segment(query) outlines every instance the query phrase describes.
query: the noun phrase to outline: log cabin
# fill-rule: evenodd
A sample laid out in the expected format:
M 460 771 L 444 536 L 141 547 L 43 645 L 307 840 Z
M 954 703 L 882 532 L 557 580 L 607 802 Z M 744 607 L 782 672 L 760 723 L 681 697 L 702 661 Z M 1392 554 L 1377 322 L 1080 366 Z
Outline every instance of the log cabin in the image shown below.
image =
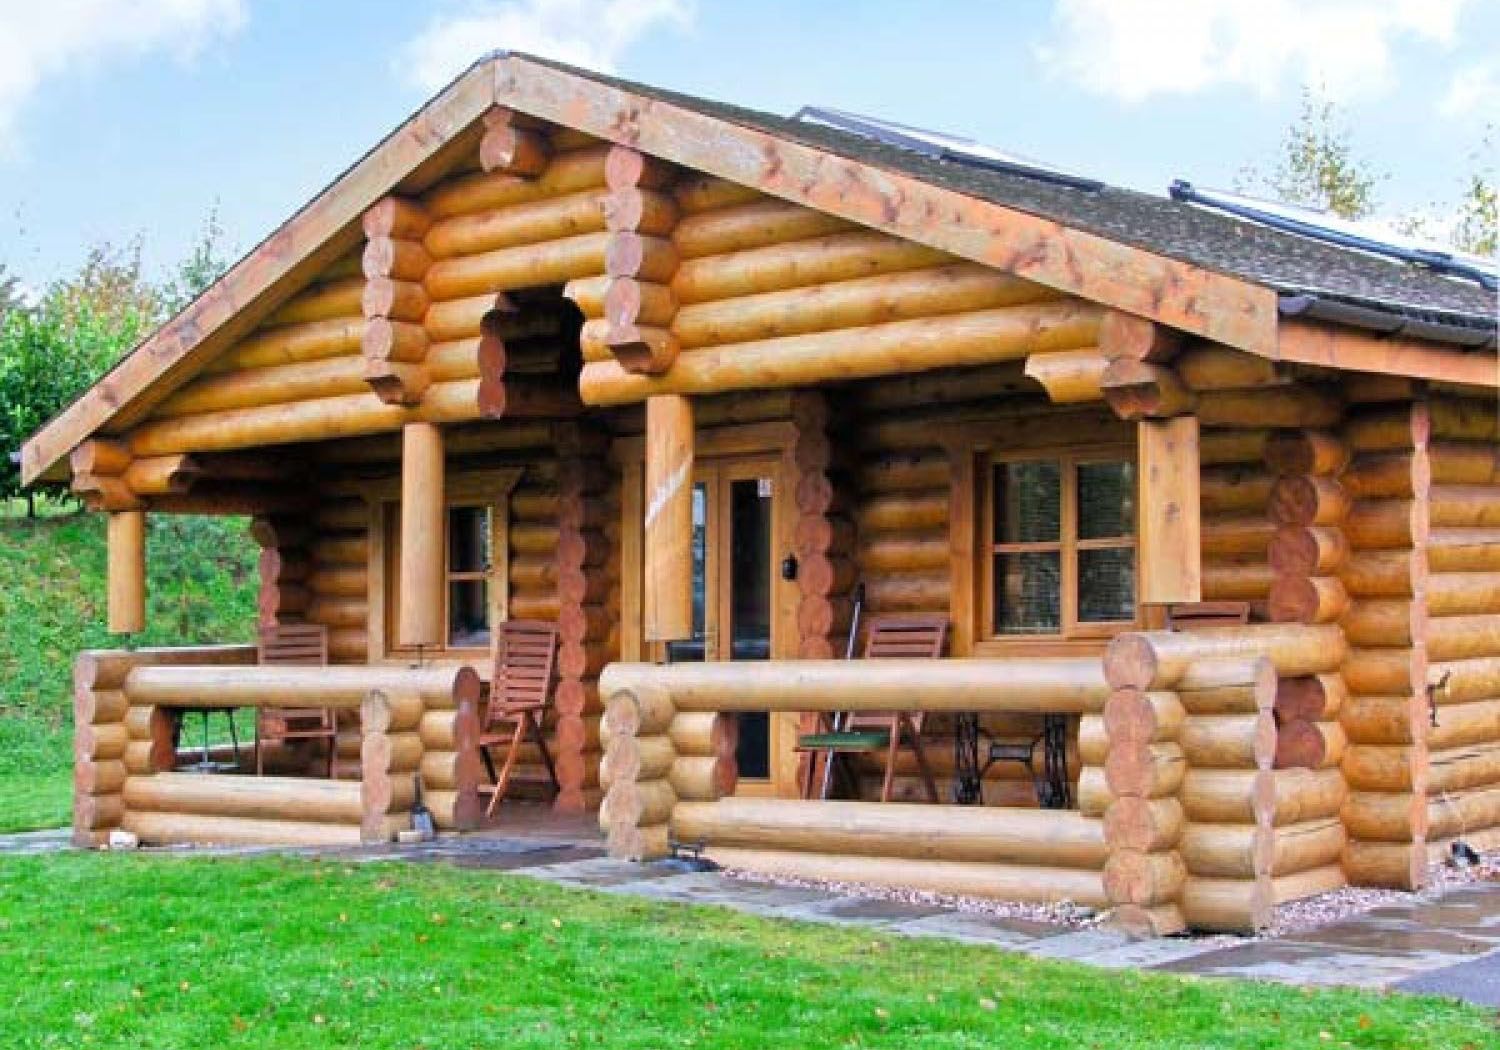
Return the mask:
M 484 778 L 475 748 L 496 625 L 513 617 L 557 623 L 557 678 L 547 723 L 562 812 L 596 811 L 616 855 L 649 860 L 687 842 L 738 868 L 1019 899 L 1073 899 L 1140 931 L 1257 929 L 1279 903 L 1345 885 L 1416 888 L 1455 838 L 1482 847 L 1500 837 L 1500 496 L 1495 299 L 1492 284 L 1172 199 L 715 103 L 503 51 L 477 62 L 27 442 L 23 477 L 63 482 L 108 520 L 110 629 L 126 636 L 143 628 L 146 514 L 246 514 L 260 548 L 260 623 L 325 625 L 330 667 L 261 667 L 247 645 L 84 652 L 76 661 L 76 841 L 87 846 L 124 827 L 146 841 L 381 842 L 406 825 L 419 776 L 440 829 L 476 827 Z M 171 726 L 183 706 L 331 706 L 340 717 L 334 780 L 273 752 L 271 777 L 178 773 Z M 912 752 L 895 752 L 894 800 L 879 802 L 883 754 L 846 762 L 838 797 L 802 798 L 813 764 L 795 743 L 817 713 L 920 711 L 924 750 L 943 802 L 927 802 Z M 917 612 L 948 623 L 942 659 L 847 660 L 857 622 Z M 1046 737 L 1050 786 L 1020 762 L 974 760 Z M 1205 608 L 1236 622 L 1195 624 Z

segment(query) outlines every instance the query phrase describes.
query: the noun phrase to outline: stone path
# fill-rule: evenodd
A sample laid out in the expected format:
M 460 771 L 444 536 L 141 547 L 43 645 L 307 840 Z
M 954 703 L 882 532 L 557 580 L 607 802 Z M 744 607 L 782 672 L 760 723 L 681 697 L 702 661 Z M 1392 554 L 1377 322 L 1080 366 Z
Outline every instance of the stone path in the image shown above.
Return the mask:
M 1302 985 L 1344 985 L 1448 996 L 1500 1007 L 1500 884 L 1478 884 L 1455 889 L 1434 901 L 1383 908 L 1315 930 L 1266 939 L 1173 937 L 1133 941 L 1114 931 L 1070 928 L 968 912 L 934 904 L 915 904 L 844 895 L 823 889 L 784 886 L 733 879 L 719 873 L 691 871 L 674 862 L 639 864 L 610 860 L 599 846 L 573 838 L 511 837 L 489 834 L 444 838 L 422 845 L 286 851 L 246 847 L 158 851 L 170 855 L 248 855 L 271 852 L 339 857 L 355 862 L 445 862 L 465 867 L 511 872 L 563 885 L 679 903 L 722 906 L 770 918 L 862 926 L 888 934 L 942 938 L 1093 965 L 1284 982 Z M 33 854 L 69 848 L 66 831 L 0 836 L 0 854 Z

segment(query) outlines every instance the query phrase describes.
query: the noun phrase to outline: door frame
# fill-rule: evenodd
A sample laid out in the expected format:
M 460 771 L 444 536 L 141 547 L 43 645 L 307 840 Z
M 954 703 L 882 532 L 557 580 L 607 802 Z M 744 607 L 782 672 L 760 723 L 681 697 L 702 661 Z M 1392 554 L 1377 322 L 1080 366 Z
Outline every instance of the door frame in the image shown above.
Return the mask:
M 796 429 L 790 421 L 709 428 L 694 432 L 695 482 L 700 464 L 710 462 L 720 471 L 769 469 L 773 487 L 771 570 L 771 622 L 770 661 L 796 659 L 799 649 L 797 610 L 800 594 L 796 581 L 784 579 L 779 568 L 783 559 L 794 551 L 797 513 L 790 480 L 796 476 L 791 454 Z M 616 439 L 610 454 L 621 469 L 621 555 L 620 660 L 628 662 L 664 662 L 664 644 L 645 642 L 642 632 L 642 606 L 644 527 L 644 437 L 631 435 Z M 797 797 L 797 755 L 793 749 L 799 729 L 799 715 L 785 712 L 770 714 L 770 779 L 741 783 L 736 794 L 764 796 Z M 709 561 L 716 562 L 722 552 L 709 552 Z M 712 546 L 716 538 L 710 534 L 705 540 Z M 722 593 L 717 600 L 728 601 Z

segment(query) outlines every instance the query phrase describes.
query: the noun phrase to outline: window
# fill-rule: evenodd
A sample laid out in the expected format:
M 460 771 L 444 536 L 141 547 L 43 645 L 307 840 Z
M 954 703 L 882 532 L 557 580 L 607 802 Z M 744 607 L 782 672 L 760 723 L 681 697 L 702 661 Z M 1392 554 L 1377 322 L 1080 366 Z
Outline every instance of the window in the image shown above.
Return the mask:
M 1107 634 L 1136 621 L 1135 541 L 1136 483 L 1134 463 L 1122 453 L 1065 454 L 1012 459 L 992 458 L 988 472 L 985 621 L 990 637 L 1089 637 Z
M 445 651 L 489 650 L 493 625 L 503 618 L 506 605 L 506 496 L 494 496 L 492 486 L 464 485 L 457 493 L 450 490 L 444 544 L 446 598 L 443 631 Z M 407 648 L 398 644 L 400 565 L 400 503 L 385 500 L 383 517 L 384 639 L 387 653 Z M 500 491 L 509 492 L 508 482 Z

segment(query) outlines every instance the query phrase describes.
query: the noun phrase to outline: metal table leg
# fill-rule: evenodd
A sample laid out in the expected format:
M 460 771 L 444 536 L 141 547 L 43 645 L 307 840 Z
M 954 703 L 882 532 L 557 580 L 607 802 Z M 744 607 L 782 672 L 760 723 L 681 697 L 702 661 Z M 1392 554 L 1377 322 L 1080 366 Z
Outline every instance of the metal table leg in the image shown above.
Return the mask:
M 1050 714 L 1043 716 L 1043 765 L 1042 782 L 1039 786 L 1040 801 L 1043 808 L 1056 809 L 1066 809 L 1072 806 L 1071 789 L 1067 765 L 1067 739 L 1068 719 L 1066 715 Z
M 955 803 L 963 805 L 981 804 L 983 799 L 979 752 L 979 719 L 976 712 L 963 712 L 955 715 L 955 740 L 954 745 L 955 771 L 953 794 Z

